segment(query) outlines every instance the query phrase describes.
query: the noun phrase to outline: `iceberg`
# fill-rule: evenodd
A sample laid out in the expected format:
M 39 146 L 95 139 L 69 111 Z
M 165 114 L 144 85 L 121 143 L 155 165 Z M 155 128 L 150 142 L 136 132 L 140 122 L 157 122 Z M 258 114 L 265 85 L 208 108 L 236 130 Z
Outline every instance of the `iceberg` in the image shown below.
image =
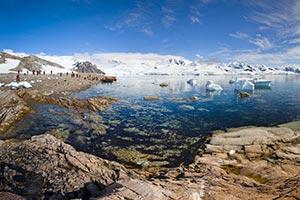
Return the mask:
M 238 79 L 235 81 L 235 85 L 234 85 L 236 90 L 241 91 L 253 91 L 255 87 L 254 83 L 250 80 L 252 79 L 248 79 L 244 78 L 242 79 Z
M 197 85 L 197 81 L 195 79 L 191 79 L 186 82 L 191 85 L 192 86 L 193 86 Z
M 221 91 L 224 89 L 219 85 L 214 83 L 213 81 L 209 80 L 208 82 L 207 80 L 206 86 L 206 90 L 209 91 Z

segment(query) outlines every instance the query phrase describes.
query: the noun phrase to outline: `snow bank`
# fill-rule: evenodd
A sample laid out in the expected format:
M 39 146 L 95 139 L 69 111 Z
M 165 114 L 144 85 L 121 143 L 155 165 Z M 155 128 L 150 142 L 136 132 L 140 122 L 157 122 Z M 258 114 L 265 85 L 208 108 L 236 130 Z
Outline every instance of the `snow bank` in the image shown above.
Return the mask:
M 27 81 L 17 82 L 14 81 L 10 83 L 5 85 L 7 87 L 11 87 L 11 89 L 24 88 L 32 88 L 32 85 L 28 82 Z
M 13 59 L 7 58 L 6 60 L 5 58 L 5 63 L 0 64 L 0 73 L 11 73 L 14 71 L 9 71 L 12 69 L 18 66 L 20 62 L 20 60 Z

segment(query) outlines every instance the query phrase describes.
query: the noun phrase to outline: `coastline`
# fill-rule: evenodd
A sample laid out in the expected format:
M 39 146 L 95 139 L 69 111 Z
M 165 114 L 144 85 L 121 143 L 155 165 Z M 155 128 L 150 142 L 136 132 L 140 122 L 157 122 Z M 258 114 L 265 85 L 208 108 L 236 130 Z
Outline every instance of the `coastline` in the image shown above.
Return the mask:
M 163 167 L 150 170 L 139 168 L 129 168 L 122 164 L 113 161 L 109 161 L 97 156 L 79 151 L 70 145 L 65 143 L 59 129 L 26 139 L 18 141 L 13 139 L 4 140 L 0 141 L 0 186 L 1 196 L 14 199 L 21 198 L 42 198 L 51 199 L 85 198 L 110 200 L 119 199 L 142 199 L 149 200 L 156 199 L 160 200 L 177 199 L 197 200 L 202 199 L 227 199 L 229 194 L 231 199 L 293 199 L 298 198 L 300 191 L 299 163 L 300 155 L 300 120 L 272 127 L 243 127 L 233 128 L 226 131 L 215 131 L 203 145 L 195 150 L 191 162 L 172 168 Z M 58 105 L 70 109 L 75 110 L 80 114 L 84 112 L 96 112 L 106 108 L 118 100 L 111 98 L 103 97 L 81 100 L 72 97 L 70 93 L 80 91 L 100 82 L 90 80 L 75 86 L 71 83 L 78 82 L 78 80 L 69 78 L 50 79 L 46 77 L 42 80 L 43 86 L 38 86 L 31 89 L 9 90 L 1 90 L 1 94 L 6 94 L 3 99 L 7 100 L 6 96 L 13 96 L 13 101 L 9 101 L 4 107 L 20 112 L 19 118 L 15 113 L 10 117 L 18 120 L 11 122 L 10 127 L 28 113 L 33 111 L 30 105 L 38 103 Z M 73 86 L 64 91 L 65 84 L 55 88 L 56 92 L 51 92 L 57 80 L 68 82 Z M 125 152 L 125 158 L 131 156 Z M 24 105 L 17 109 L 16 105 Z
M 163 200 L 172 199 L 188 199 L 192 200 L 207 199 L 227 199 L 229 194 L 232 199 L 293 199 L 299 197 L 300 191 L 299 167 L 300 157 L 300 120 L 274 127 L 263 127 L 241 128 L 232 132 L 214 133 L 204 148 L 200 148 L 192 163 L 173 168 L 164 168 L 152 174 L 144 173 L 140 170 L 134 170 L 126 168 L 117 162 L 105 160 L 87 153 L 80 152 L 51 135 L 47 134 L 32 137 L 31 139 L 20 141 L 7 140 L 0 143 L 0 150 L 2 186 L 1 190 L 5 191 L 3 195 L 10 195 L 15 192 L 24 197 L 29 198 L 34 196 L 40 198 L 68 198 L 72 197 L 76 198 L 89 197 L 93 199 L 100 199 L 109 200 L 127 198 L 138 199 L 142 198 L 146 200 L 155 199 Z M 25 192 L 29 189 L 27 183 L 28 179 L 27 174 L 34 173 L 37 178 L 31 184 L 38 184 L 38 180 L 42 179 L 44 183 L 30 194 Z M 14 180 L 14 173 L 25 177 L 22 182 Z M 25 174 L 19 170 L 26 170 Z M 57 174 L 64 174 L 62 177 Z

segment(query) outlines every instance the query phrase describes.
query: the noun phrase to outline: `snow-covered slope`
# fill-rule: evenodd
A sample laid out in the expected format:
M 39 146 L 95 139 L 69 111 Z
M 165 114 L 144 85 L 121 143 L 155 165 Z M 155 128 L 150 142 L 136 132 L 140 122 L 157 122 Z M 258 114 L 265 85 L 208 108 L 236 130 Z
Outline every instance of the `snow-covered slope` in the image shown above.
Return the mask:
M 13 53 L 1 52 L 0 55 L 0 73 L 15 73 L 18 71 L 24 72 L 29 71 L 34 71 L 32 70 L 39 71 L 50 73 L 51 71 L 54 73 L 64 72 L 71 71 L 58 64 L 41 58 L 33 55 L 17 54 Z
M 151 54 L 131 53 L 112 53 L 82 54 L 75 54 L 72 56 L 53 56 L 42 54 L 32 56 L 22 53 L 17 53 L 10 52 L 6 53 L 0 53 L 0 73 L 5 73 L 23 68 L 30 70 L 34 70 L 38 68 L 47 73 L 53 70 L 53 73 L 74 71 L 74 64 L 78 62 L 83 62 L 88 61 L 94 64 L 108 75 L 190 75 L 210 75 L 239 74 L 243 75 L 246 74 L 252 75 L 261 74 L 290 74 L 297 73 L 296 70 L 289 68 L 280 68 L 268 67 L 264 65 L 252 65 L 245 63 L 236 62 L 227 64 L 222 63 L 204 62 L 200 60 L 192 61 L 180 56 Z

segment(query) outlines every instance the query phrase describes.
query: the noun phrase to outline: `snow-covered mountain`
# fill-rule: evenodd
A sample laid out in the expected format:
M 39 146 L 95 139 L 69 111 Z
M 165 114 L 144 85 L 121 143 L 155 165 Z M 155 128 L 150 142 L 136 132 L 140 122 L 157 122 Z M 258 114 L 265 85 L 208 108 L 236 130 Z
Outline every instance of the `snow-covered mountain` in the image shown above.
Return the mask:
M 34 56 L 21 53 L 6 52 L 0 54 L 0 73 L 6 73 L 22 69 L 30 70 L 38 68 L 47 73 L 51 71 L 54 73 L 71 71 L 76 70 L 74 63 L 88 61 L 97 66 L 101 70 L 110 75 L 193 75 L 212 75 L 235 74 L 248 74 L 252 75 L 259 74 L 291 74 L 299 72 L 299 68 L 290 68 L 286 67 L 280 68 L 268 67 L 264 65 L 252 65 L 245 63 L 236 62 L 227 64 L 222 63 L 206 62 L 200 60 L 192 61 L 180 56 L 151 54 L 131 53 L 108 53 L 86 54 L 75 54 L 72 56 L 53 56 L 42 54 L 34 55 Z

